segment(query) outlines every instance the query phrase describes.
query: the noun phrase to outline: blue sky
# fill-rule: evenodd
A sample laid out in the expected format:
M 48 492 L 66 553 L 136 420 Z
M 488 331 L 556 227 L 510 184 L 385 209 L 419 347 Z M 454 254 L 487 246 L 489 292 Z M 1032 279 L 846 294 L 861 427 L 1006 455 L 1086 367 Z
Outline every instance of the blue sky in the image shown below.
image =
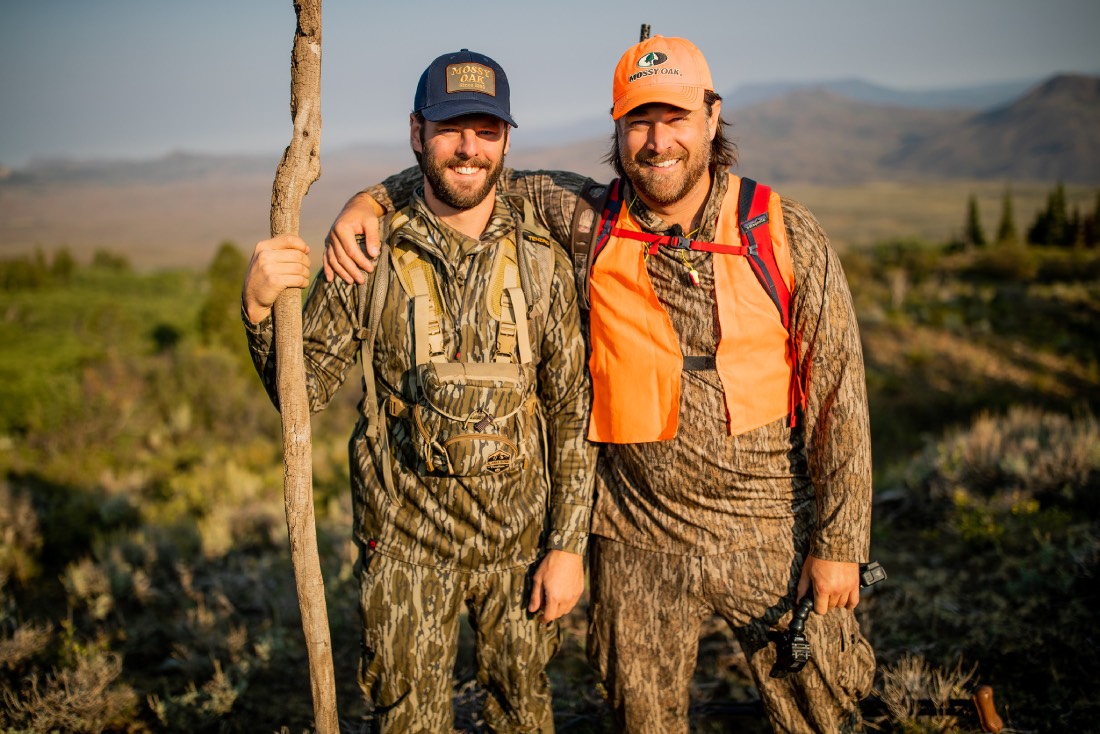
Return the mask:
M 654 34 L 690 37 L 707 54 L 718 91 L 727 92 L 747 83 L 858 78 L 898 89 L 923 90 L 1042 78 L 1061 71 L 1100 73 L 1100 0 L 797 0 L 751 3 L 734 0 L 675 0 L 616 3 L 588 0 L 444 2 L 378 2 L 325 0 L 323 8 L 323 153 L 354 142 L 404 140 L 413 89 L 423 68 L 438 54 L 464 47 L 486 52 L 503 65 L 512 83 L 517 145 L 526 130 L 541 131 L 602 114 L 610 107 L 610 74 L 621 52 L 636 41 L 640 23 L 650 22 Z M 294 22 L 292 0 L 0 0 L 0 165 L 23 166 L 31 158 L 142 158 L 175 151 L 279 154 L 289 140 L 289 58 Z

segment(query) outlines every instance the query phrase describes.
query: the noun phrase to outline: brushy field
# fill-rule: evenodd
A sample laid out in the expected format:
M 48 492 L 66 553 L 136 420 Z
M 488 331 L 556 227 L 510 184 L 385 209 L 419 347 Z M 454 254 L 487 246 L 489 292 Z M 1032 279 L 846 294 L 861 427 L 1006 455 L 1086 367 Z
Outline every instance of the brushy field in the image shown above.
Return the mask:
M 311 729 L 312 707 L 282 506 L 279 422 L 247 360 L 237 309 L 245 256 L 227 243 L 203 272 L 134 273 L 122 258 L 101 252 L 87 265 L 60 254 L 0 261 L 0 732 L 302 732 Z M 873 553 L 890 574 L 861 604 L 861 621 L 879 656 L 878 693 L 891 715 L 871 722 L 882 730 L 909 732 L 972 731 L 974 723 L 949 717 L 917 717 L 907 708 L 912 697 L 963 696 L 980 682 L 994 686 L 1000 713 L 1016 732 L 1088 731 L 1096 724 L 1100 656 L 1095 630 L 1100 529 L 1100 251 L 1003 246 L 958 253 L 914 240 L 846 251 L 844 259 L 864 334 L 876 466 Z M 360 731 L 363 708 L 355 682 L 358 636 L 346 441 L 355 416 L 358 386 L 352 383 L 314 423 L 314 466 L 320 542 L 344 731 Z M 729 632 L 716 619 L 701 642 L 692 719 L 695 732 L 766 732 L 745 667 Z M 559 732 L 612 731 L 584 652 L 584 608 L 566 618 L 564 647 L 551 668 Z M 480 731 L 470 640 L 465 638 L 455 679 L 460 730 Z

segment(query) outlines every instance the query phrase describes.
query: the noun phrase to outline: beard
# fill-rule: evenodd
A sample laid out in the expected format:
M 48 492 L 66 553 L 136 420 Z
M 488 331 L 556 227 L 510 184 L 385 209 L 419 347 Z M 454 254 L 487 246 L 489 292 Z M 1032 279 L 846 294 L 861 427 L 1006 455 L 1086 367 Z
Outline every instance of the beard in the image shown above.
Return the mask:
M 468 210 L 480 204 L 486 197 L 499 180 L 504 164 L 503 156 L 495 164 L 486 159 L 477 157 L 471 158 L 452 157 L 445 159 L 434 158 L 426 153 L 418 157 L 418 163 L 436 198 L 456 210 Z M 448 169 L 454 167 L 474 167 L 485 169 L 487 173 L 483 185 L 465 184 L 448 180 L 446 176 Z
M 705 139 L 695 151 L 683 150 L 678 153 L 658 154 L 641 150 L 633 157 L 629 157 L 623 149 L 621 136 L 618 141 L 619 155 L 623 170 L 636 190 L 643 198 L 660 205 L 670 205 L 684 198 L 708 171 L 711 163 L 711 142 Z M 651 165 L 681 158 L 683 165 L 683 173 L 678 177 L 672 178 L 653 171 Z

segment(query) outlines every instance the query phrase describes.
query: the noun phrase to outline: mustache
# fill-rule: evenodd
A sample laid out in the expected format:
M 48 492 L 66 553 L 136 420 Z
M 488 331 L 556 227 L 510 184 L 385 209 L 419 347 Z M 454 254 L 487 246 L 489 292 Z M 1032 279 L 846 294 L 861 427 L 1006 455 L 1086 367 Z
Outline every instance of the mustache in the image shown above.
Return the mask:
M 653 165 L 665 163 L 671 161 L 681 160 L 683 156 L 667 153 L 662 154 L 643 151 L 639 151 L 634 157 L 635 162 L 642 164 Z
M 492 167 L 491 162 L 483 158 L 476 157 L 470 158 L 463 158 L 455 156 L 444 161 L 443 165 L 448 168 L 456 167 L 475 167 L 485 169 L 489 169 Z

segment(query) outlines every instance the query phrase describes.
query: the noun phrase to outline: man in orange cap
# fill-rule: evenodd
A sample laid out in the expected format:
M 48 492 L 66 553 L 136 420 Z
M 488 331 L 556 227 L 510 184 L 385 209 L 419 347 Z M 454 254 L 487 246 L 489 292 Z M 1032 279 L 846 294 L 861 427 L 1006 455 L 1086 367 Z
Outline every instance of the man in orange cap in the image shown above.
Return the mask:
M 601 444 L 590 554 L 589 658 L 603 678 L 619 729 L 634 732 L 687 732 L 690 687 L 702 621 L 716 613 L 730 624 L 746 656 L 772 726 L 782 732 L 848 732 L 862 728 L 858 700 L 870 692 L 875 658 L 852 613 L 859 600 L 859 562 L 868 560 L 871 505 L 870 439 L 862 352 L 851 299 L 839 260 L 809 210 L 727 170 L 736 163 L 736 148 L 725 136 L 720 103 L 704 55 L 685 39 L 655 36 L 625 51 L 613 79 L 614 139 L 607 159 L 620 174 L 595 225 L 585 219 L 582 199 L 595 183 L 570 172 L 504 172 L 501 186 L 525 194 L 555 238 L 576 243 L 581 229 L 597 233 L 590 253 L 574 248 L 580 297 L 588 296 L 593 398 L 588 438 Z M 399 174 L 351 199 L 329 233 L 325 275 L 360 281 L 371 265 L 353 238 L 365 234 L 368 252 L 376 252 L 376 215 L 403 204 L 414 188 L 416 170 Z M 814 610 L 804 628 L 813 656 L 800 672 L 772 678 L 778 652 L 769 637 L 786 628 L 797 601 L 812 590 Z

